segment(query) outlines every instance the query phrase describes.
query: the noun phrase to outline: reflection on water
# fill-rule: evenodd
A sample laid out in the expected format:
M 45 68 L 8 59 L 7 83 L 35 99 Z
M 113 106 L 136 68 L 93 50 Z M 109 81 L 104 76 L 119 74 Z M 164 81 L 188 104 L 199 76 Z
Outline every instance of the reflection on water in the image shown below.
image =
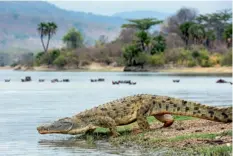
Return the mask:
M 50 122 L 62 117 L 72 116 L 79 112 L 121 97 L 137 94 L 146 93 L 170 96 L 196 101 L 210 105 L 231 105 L 232 101 L 232 86 L 228 84 L 215 84 L 216 80 L 221 78 L 228 81 L 232 81 L 230 76 L 196 76 L 168 75 L 157 73 L 142 73 L 94 72 L 27 72 L 5 71 L 0 71 L 0 97 L 1 101 L 0 108 L 0 123 L 1 127 L 0 134 L 0 147 L 1 155 L 57 155 L 57 156 L 72 155 L 155 155 L 155 153 L 149 153 L 140 148 L 128 147 L 127 148 L 110 146 L 106 140 L 96 141 L 91 145 L 87 142 L 68 135 L 41 135 L 37 133 L 36 127 L 40 124 Z M 125 84 L 119 85 L 112 85 L 112 80 L 131 80 L 138 83 L 135 85 L 129 85 Z M 68 78 L 72 81 L 68 83 L 51 83 L 50 80 L 55 78 L 62 79 Z M 24 83 L 20 82 L 20 79 L 26 76 L 32 76 L 32 82 Z M 97 78 L 105 78 L 105 82 L 97 83 L 91 83 L 89 79 Z M 180 79 L 180 83 L 173 83 L 172 79 Z M 37 79 L 45 79 L 45 83 L 39 83 Z M 5 84 L 4 79 L 11 79 L 11 82 Z M 164 152 L 163 148 L 158 152 Z

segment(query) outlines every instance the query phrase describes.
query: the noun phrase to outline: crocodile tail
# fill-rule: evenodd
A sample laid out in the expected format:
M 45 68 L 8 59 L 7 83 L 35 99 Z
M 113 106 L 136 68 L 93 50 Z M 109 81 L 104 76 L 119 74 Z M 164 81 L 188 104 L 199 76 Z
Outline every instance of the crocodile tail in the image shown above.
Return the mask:
M 214 121 L 223 122 L 227 123 L 232 122 L 232 107 L 226 107 L 220 108 L 211 106 L 203 105 L 199 103 L 173 98 L 168 97 L 164 97 L 162 98 L 155 101 L 157 102 L 153 102 L 156 104 L 153 109 L 152 112 L 153 115 L 160 114 L 172 114 L 177 115 L 190 116 Z

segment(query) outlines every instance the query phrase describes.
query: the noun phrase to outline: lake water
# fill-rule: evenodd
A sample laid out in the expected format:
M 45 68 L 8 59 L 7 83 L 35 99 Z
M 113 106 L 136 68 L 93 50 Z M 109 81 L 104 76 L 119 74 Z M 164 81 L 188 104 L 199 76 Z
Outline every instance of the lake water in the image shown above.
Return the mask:
M 99 141 L 93 146 L 87 146 L 86 141 L 74 141 L 74 136 L 53 134 L 54 135 L 39 135 L 35 127 L 43 123 L 51 122 L 59 118 L 72 116 L 81 111 L 115 99 L 130 95 L 146 93 L 170 96 L 196 101 L 207 104 L 216 106 L 232 104 L 232 86 L 229 84 L 216 84 L 216 80 L 221 78 L 232 82 L 232 77 L 226 76 L 188 76 L 170 75 L 158 73 L 134 73 L 112 72 L 25 72 L 5 70 L 0 70 L 0 155 L 28 155 L 32 156 L 43 155 L 54 155 L 58 156 L 75 155 L 83 156 L 88 155 L 94 156 L 101 155 L 155 155 L 152 153 L 147 153 L 143 150 L 127 149 L 119 147 L 114 147 L 103 141 Z M 112 85 L 111 80 L 131 80 L 137 82 L 137 85 L 129 85 L 125 84 L 119 85 Z M 68 78 L 72 82 L 66 83 L 51 83 L 50 80 L 55 78 L 62 79 Z M 20 79 L 26 76 L 31 76 L 32 82 L 21 83 Z M 105 78 L 105 82 L 91 83 L 90 80 L 96 78 Z M 180 83 L 173 83 L 172 79 L 180 79 Z M 45 79 L 45 83 L 39 83 L 37 79 Z M 4 79 L 12 79 L 9 83 L 4 82 Z

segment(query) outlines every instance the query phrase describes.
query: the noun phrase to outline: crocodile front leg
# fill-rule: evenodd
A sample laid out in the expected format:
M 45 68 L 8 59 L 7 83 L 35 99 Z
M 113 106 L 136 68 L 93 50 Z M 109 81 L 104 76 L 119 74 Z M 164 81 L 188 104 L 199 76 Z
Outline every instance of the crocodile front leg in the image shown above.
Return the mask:
M 95 125 L 98 126 L 102 127 L 109 128 L 110 132 L 111 132 L 113 137 L 115 137 L 119 136 L 119 132 L 118 134 L 116 124 L 115 119 L 114 121 L 111 117 L 105 116 L 97 116 L 96 118 Z

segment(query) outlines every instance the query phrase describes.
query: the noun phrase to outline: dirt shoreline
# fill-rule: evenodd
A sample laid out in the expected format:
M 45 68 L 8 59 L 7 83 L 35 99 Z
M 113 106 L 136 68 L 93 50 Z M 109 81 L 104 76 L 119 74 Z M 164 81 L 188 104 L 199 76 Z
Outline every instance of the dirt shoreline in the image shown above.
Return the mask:
M 121 135 L 115 138 L 109 138 L 110 143 L 117 146 L 129 147 L 138 148 L 143 148 L 156 151 L 155 153 L 162 148 L 166 148 L 166 151 L 172 155 L 174 154 L 177 155 L 187 154 L 191 155 L 195 154 L 202 155 L 211 155 L 210 153 L 219 155 L 230 155 L 232 150 L 232 123 L 223 123 L 206 120 L 202 119 L 197 119 L 196 118 L 189 120 L 183 120 L 175 121 L 171 127 L 165 128 L 161 128 L 162 123 L 158 122 L 154 122 L 150 124 L 151 130 L 140 133 L 137 132 L 138 128 L 137 124 L 132 124 L 133 130 L 126 130 L 122 132 L 118 131 Z M 94 139 L 101 139 L 101 134 L 94 133 Z M 173 154 L 170 153 L 173 152 Z
M 116 66 L 106 65 L 98 63 L 91 63 L 90 65 L 84 66 L 80 68 L 71 67 L 67 67 L 63 69 L 59 69 L 54 67 L 42 66 L 37 66 L 30 68 L 22 66 L 10 67 L 11 66 L 0 67 L 0 70 L 11 70 L 30 71 L 71 71 L 76 72 L 83 71 L 92 72 L 90 71 L 103 72 L 123 72 L 124 70 L 124 66 Z M 189 68 L 183 67 L 185 68 L 173 68 L 161 69 L 151 68 L 146 71 L 151 72 L 171 73 L 198 74 L 232 74 L 232 67 L 195 67 Z

